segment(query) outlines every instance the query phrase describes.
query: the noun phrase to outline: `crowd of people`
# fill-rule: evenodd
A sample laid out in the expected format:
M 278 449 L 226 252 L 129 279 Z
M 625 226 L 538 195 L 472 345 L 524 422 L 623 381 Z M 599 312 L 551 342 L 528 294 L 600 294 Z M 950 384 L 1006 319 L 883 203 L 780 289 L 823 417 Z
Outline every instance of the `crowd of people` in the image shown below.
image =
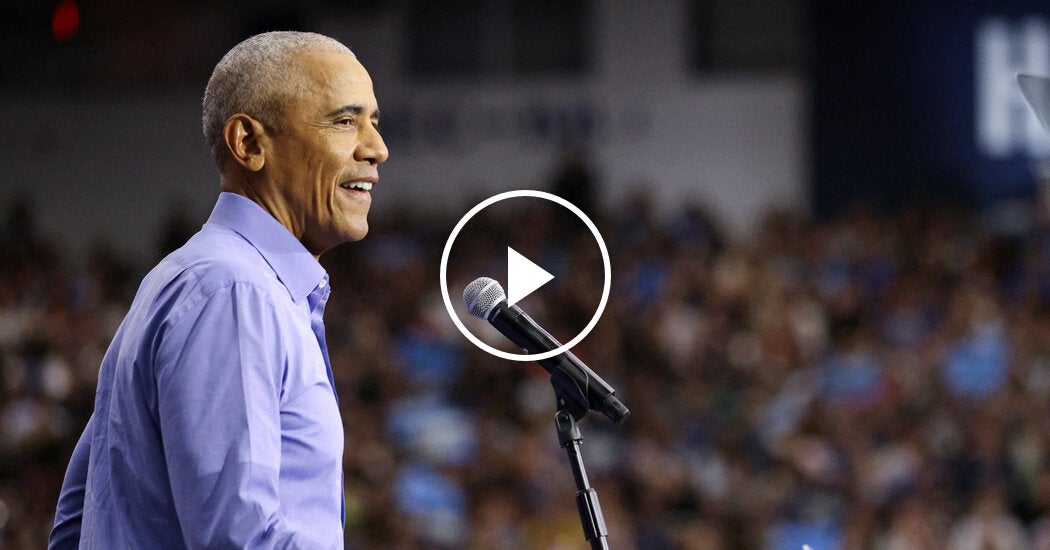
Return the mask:
M 611 298 L 599 323 L 573 351 L 614 387 L 633 415 L 620 426 L 594 413 L 581 422 L 584 459 L 604 510 L 611 546 L 645 549 L 914 549 L 1050 549 L 1050 223 L 1037 208 L 1022 231 L 1002 231 L 965 210 L 912 206 L 888 216 L 858 207 L 824 222 L 793 212 L 771 212 L 744 234 L 726 234 L 714 213 L 696 205 L 657 211 L 640 195 L 614 208 L 588 207 L 609 246 L 613 269 Z M 571 472 L 555 435 L 553 394 L 545 371 L 530 363 L 509 363 L 475 348 L 451 323 L 441 297 L 437 272 L 445 239 L 461 214 L 421 215 L 409 209 L 373 216 L 369 237 L 323 256 L 334 289 L 326 313 L 328 345 L 345 426 L 346 548 L 585 548 Z M 44 548 L 66 462 L 92 408 L 98 365 L 151 260 L 140 265 L 101 246 L 75 265 L 34 227 L 31 203 L 9 205 L 0 242 L 0 548 Z M 528 299 L 554 325 L 574 326 L 591 314 L 587 299 L 603 282 L 586 229 L 564 228 L 537 242 L 535 224 L 505 224 L 460 255 L 482 264 L 502 240 L 531 239 L 538 264 L 556 266 L 559 285 Z M 455 295 L 475 273 L 463 268 L 450 273 L 450 293 Z M 196 228 L 176 226 L 157 238 L 167 248 Z

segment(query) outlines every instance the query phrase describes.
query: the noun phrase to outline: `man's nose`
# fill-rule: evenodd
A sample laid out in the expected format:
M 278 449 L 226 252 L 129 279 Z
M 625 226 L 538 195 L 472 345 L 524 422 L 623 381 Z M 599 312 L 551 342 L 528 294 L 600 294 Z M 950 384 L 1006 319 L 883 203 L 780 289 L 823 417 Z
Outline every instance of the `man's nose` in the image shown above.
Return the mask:
M 362 140 L 355 152 L 355 159 L 367 161 L 371 164 L 376 165 L 381 164 L 387 160 L 389 153 L 384 141 L 380 133 L 376 128 L 370 126 L 364 131 L 368 133 Z

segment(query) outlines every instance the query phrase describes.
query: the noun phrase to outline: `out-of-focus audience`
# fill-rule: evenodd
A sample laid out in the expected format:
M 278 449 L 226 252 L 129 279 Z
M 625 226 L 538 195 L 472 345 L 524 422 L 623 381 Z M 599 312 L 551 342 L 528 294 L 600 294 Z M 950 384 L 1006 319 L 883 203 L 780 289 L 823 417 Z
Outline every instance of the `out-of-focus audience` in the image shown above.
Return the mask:
M 713 214 L 696 205 L 658 213 L 640 196 L 595 216 L 613 258 L 612 296 L 596 329 L 574 351 L 616 388 L 633 415 L 621 427 L 591 416 L 582 422 L 584 459 L 604 510 L 613 547 L 653 550 L 782 549 L 1050 549 L 1050 223 L 1036 217 L 1025 232 L 1000 233 L 963 210 L 912 207 L 887 217 L 859 208 L 820 224 L 790 212 L 772 212 L 745 235 L 726 236 Z M 546 373 L 536 365 L 499 360 L 470 345 L 449 320 L 440 296 L 438 266 L 444 241 L 460 213 L 431 218 L 406 212 L 375 217 L 367 240 L 331 252 L 323 258 L 335 287 L 327 311 L 328 339 L 346 430 L 346 548 L 586 549 L 575 504 L 573 478 L 553 428 L 554 403 Z M 44 548 L 66 460 L 91 410 L 98 364 L 145 268 L 98 247 L 84 265 L 73 265 L 33 227 L 32 205 L 20 201 L 7 209 L 0 240 L 0 542 L 3 548 Z M 584 231 L 565 229 L 543 243 L 540 253 L 557 267 L 562 286 L 535 295 L 529 305 L 572 326 L 591 314 L 578 298 L 603 284 L 592 244 Z M 449 276 L 453 297 L 475 275 L 461 268 Z M 163 248 L 186 228 L 168 226 L 157 238 Z M 492 262 L 486 246 L 475 246 L 475 266 Z M 511 233 L 538 230 L 523 223 L 499 229 Z

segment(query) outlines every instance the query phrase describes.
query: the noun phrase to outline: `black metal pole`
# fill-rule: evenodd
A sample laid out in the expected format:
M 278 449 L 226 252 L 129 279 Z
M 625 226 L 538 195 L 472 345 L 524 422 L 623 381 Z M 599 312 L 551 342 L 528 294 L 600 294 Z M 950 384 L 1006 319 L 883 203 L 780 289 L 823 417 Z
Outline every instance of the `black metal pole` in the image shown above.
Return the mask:
M 580 448 L 583 439 L 575 417 L 560 405 L 555 420 L 560 445 L 566 449 L 577 488 L 576 500 L 585 537 L 589 542 L 592 550 L 608 550 L 607 536 L 608 531 L 596 491 L 590 486 Z M 565 400 L 559 399 L 559 405 L 563 404 Z

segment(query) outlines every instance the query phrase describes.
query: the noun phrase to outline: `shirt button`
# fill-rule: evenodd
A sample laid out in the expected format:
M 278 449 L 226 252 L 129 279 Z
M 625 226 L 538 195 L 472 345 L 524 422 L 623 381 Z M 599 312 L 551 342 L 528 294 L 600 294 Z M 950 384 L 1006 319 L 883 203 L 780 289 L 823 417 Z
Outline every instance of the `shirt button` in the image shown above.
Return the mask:
M 327 280 L 323 279 L 318 283 L 319 288 L 325 288 L 327 284 Z

